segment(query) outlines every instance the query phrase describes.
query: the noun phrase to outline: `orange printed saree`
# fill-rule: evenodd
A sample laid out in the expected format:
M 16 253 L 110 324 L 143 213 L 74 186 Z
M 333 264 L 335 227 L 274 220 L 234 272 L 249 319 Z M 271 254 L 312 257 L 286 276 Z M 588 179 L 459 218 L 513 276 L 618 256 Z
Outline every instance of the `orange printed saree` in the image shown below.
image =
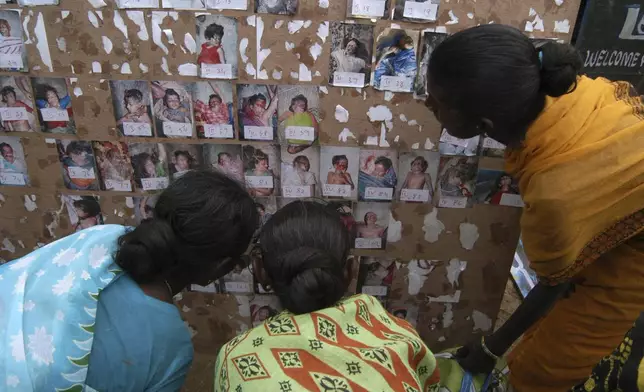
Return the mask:
M 532 267 L 546 284 L 555 284 L 572 279 L 575 284 L 575 292 L 568 298 L 560 299 L 549 313 L 529 330 L 509 358 L 511 384 L 520 392 L 550 392 L 566 390 L 587 377 L 595 364 L 618 344 L 644 307 L 644 163 L 644 104 L 627 83 L 581 77 L 574 92 L 555 99 L 548 98 L 544 110 L 528 131 L 522 148 L 507 152 L 505 169 L 517 177 L 525 204 L 521 225 L 524 246 Z

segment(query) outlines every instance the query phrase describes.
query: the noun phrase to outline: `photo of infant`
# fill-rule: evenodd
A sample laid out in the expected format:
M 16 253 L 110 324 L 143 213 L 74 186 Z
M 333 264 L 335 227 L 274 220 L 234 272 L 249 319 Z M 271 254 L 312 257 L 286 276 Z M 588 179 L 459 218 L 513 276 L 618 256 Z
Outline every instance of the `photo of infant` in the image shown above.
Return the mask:
M 283 197 L 296 198 L 315 197 L 319 192 L 319 179 L 317 178 L 320 166 L 319 163 L 320 158 L 319 151 L 319 147 L 310 147 L 303 151 L 292 154 L 288 152 L 290 147 L 282 146 L 281 155 L 281 170 L 282 192 Z
M 483 169 L 479 169 L 476 181 L 476 185 L 475 192 L 472 199 L 472 203 L 479 204 L 484 204 L 501 205 L 517 207 L 523 207 L 524 204 L 519 193 L 519 189 L 517 181 L 513 179 L 510 175 L 502 171 Z
M 240 145 L 230 144 L 203 144 L 203 153 L 205 166 L 219 171 L 240 182 L 244 182 L 244 165 L 241 156 L 242 150 Z
M 372 64 L 371 57 L 373 46 L 373 25 L 351 23 L 335 22 L 331 22 L 331 50 L 329 72 L 329 83 L 336 86 L 361 87 L 369 84 Z
M 278 109 L 278 129 L 279 139 L 282 144 L 288 143 L 288 153 L 293 154 L 303 151 L 313 145 L 317 139 L 319 134 L 319 123 L 320 119 L 319 100 L 319 90 L 317 86 L 279 86 L 277 91 Z
M 405 178 L 402 182 L 398 182 L 397 194 L 400 201 L 413 202 L 431 202 L 434 196 L 434 186 L 437 175 L 440 156 L 438 152 L 423 152 L 416 151 L 410 152 L 400 153 L 399 165 L 401 172 L 401 178 Z
M 150 83 L 153 100 L 153 111 L 155 118 L 155 123 L 158 136 L 162 137 L 181 138 L 189 138 L 193 136 L 192 123 L 192 106 L 191 102 L 193 85 L 188 83 L 173 81 L 154 81 Z
M 412 92 L 414 82 L 417 72 L 417 61 L 416 50 L 418 45 L 419 35 L 419 31 L 394 29 L 387 28 L 377 37 L 376 44 L 376 63 L 374 69 L 373 83 L 374 89 L 403 92 Z
M 74 140 L 56 140 L 58 153 L 61 164 L 64 183 L 67 188 L 73 190 L 99 190 L 98 180 L 96 175 L 94 154 L 90 142 Z
M 237 84 L 237 92 L 239 123 L 241 128 L 240 139 L 245 140 L 274 140 L 276 135 L 277 127 L 277 107 L 278 103 L 277 90 L 277 86 Z
M 439 151 L 441 155 L 471 156 L 477 156 L 480 140 L 480 135 L 469 139 L 460 139 L 450 135 L 446 129 L 443 129 L 441 135 L 439 143 Z
M 157 195 L 148 195 L 141 197 L 133 197 L 133 202 L 135 214 L 135 221 L 138 226 L 141 222 L 146 219 L 150 219 L 154 217 L 154 208 L 159 197 L 158 193 Z
M 148 143 L 130 143 L 128 146 L 134 171 L 134 178 L 137 185 L 141 190 L 148 191 L 165 189 L 168 185 L 169 181 L 167 165 L 168 163 L 166 151 L 162 144 Z
M 75 134 L 76 130 L 73 115 L 71 98 L 68 93 L 68 87 L 65 79 L 61 78 L 32 78 L 32 84 L 34 89 L 36 106 L 38 107 L 39 119 L 41 126 L 42 132 L 58 134 Z
M 218 138 L 233 139 L 235 136 L 234 129 L 233 106 L 233 91 L 231 82 L 215 81 L 210 81 L 206 82 L 195 82 L 193 91 L 194 115 L 198 138 Z
M 0 69 L 10 71 L 28 72 L 27 59 L 27 53 L 24 46 L 23 39 L 23 32 L 20 14 L 18 10 L 12 10 L 6 9 L 0 11 Z
M 385 302 L 394 278 L 396 267 L 395 259 L 368 257 L 360 257 L 360 267 L 358 275 L 358 291 L 362 293 L 374 296 L 384 303 Z
M 387 232 L 389 222 L 391 205 L 383 203 L 374 203 L 358 202 L 354 208 L 355 228 L 356 237 L 355 244 L 355 248 L 372 249 L 385 249 L 386 246 Z
M 279 314 L 282 310 L 280 302 L 277 296 L 271 295 L 254 295 L 250 301 L 250 306 L 252 325 L 254 327 L 260 325 L 270 318 Z
M 151 97 L 149 85 L 147 81 L 126 80 L 110 80 L 110 86 L 112 99 L 117 126 L 122 135 L 126 136 L 143 137 L 149 137 L 153 136 L 153 131 L 151 105 Z
M 244 171 L 245 179 L 250 195 L 254 197 L 260 197 L 275 196 L 279 195 L 279 179 L 280 173 L 279 168 L 276 172 L 272 166 L 279 164 L 279 145 L 242 145 L 242 158 L 244 165 Z
M 169 163 L 169 173 L 172 180 L 176 180 L 189 171 L 202 167 L 203 161 L 200 146 L 195 144 L 189 144 L 173 143 L 164 145 Z
M 237 31 L 237 19 L 220 15 L 204 14 L 196 15 L 196 30 L 197 44 L 199 48 L 198 57 L 197 61 L 200 69 L 200 74 L 202 78 L 232 79 L 236 78 L 238 72 L 237 49 L 238 34 Z
M 98 225 L 104 224 L 98 197 L 91 196 L 61 195 L 61 199 L 66 206 L 71 225 L 74 232 Z
M 359 148 L 349 147 L 343 147 L 321 146 L 320 151 L 320 159 L 321 163 L 320 176 L 322 183 L 322 195 L 329 198 L 343 198 L 356 200 L 358 193 L 358 188 L 357 183 L 359 176 L 359 166 L 360 152 Z
M 360 150 L 359 156 L 360 160 L 358 187 L 358 197 L 360 201 L 389 201 L 393 199 L 393 193 L 398 181 L 396 172 L 397 168 L 398 155 L 396 151 L 392 150 Z
M 104 142 L 94 141 L 92 143 L 101 182 L 101 190 L 110 190 L 131 192 L 133 189 L 133 169 L 127 145 L 123 142 Z
M 34 109 L 34 103 L 28 76 L 0 76 L 0 132 L 33 132 L 36 128 Z
M 478 158 L 441 156 L 440 160 L 438 177 L 439 201 L 438 207 L 457 208 L 463 208 L 467 207 L 469 199 L 473 196 L 476 184 L 476 179 L 478 167 Z
M 24 152 L 20 139 L 16 137 L 0 136 L 0 185 L 28 186 L 30 184 Z

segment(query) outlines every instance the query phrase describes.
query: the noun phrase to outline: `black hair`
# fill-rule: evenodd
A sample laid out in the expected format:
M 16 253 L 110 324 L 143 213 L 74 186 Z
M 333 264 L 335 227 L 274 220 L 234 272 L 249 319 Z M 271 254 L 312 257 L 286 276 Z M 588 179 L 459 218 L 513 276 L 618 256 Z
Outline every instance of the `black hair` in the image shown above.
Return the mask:
M 363 218 L 364 223 L 367 224 L 368 222 L 367 217 L 369 214 L 373 214 L 378 218 L 377 214 L 376 213 L 372 211 L 367 211 L 369 212 L 366 212 Z
M 135 178 L 139 186 L 141 186 L 140 179 L 144 178 L 148 178 L 148 176 L 145 172 L 145 161 L 150 160 L 155 166 L 158 162 L 157 154 L 152 154 L 145 152 L 137 154 L 132 157 L 132 163 L 134 170 L 135 174 Z
M 507 141 L 516 142 L 522 139 L 527 129 L 544 108 L 546 96 L 559 97 L 574 90 L 583 65 L 580 55 L 571 45 L 548 42 L 537 48 L 520 30 L 499 24 L 488 24 L 464 30 L 448 37 L 434 50 L 429 62 L 427 80 L 439 88 L 441 103 L 450 109 L 460 112 L 461 116 L 478 122 L 485 117 L 493 122 L 492 136 Z M 472 137 L 481 133 L 474 125 L 470 135 L 462 135 Z
M 224 27 L 220 25 L 215 23 L 211 23 L 213 24 L 208 25 L 205 30 L 204 32 L 204 36 L 206 39 L 210 39 L 214 37 L 215 36 L 223 37 L 224 33 Z
M 256 202 L 255 201 L 255 206 L 263 211 L 265 211 L 265 206 L 263 204 Z
M 223 174 L 214 171 L 194 170 L 187 173 L 172 183 L 160 195 L 154 209 L 154 218 L 143 220 L 139 226 L 120 237 L 118 241 L 119 247 L 115 257 L 116 263 L 139 284 L 162 281 L 177 274 L 183 274 L 192 279 L 200 279 L 205 271 L 229 258 L 237 259 L 247 248 L 258 223 L 258 214 L 252 199 L 241 185 Z M 232 270 L 234 263 L 226 263 L 227 271 L 220 271 L 222 276 Z
M 295 157 L 293 161 L 293 165 L 294 165 L 299 162 L 302 163 L 308 164 L 310 167 L 310 161 L 308 157 L 304 155 L 299 155 Z
M 252 106 L 259 100 L 267 101 L 267 98 L 262 94 L 256 94 L 252 96 L 248 99 L 248 102 L 251 107 Z
M 46 98 L 46 93 L 50 91 L 54 93 L 59 100 L 60 100 L 60 98 L 58 92 L 56 88 L 52 86 L 47 84 L 42 86 L 43 92 Z
M 4 86 L 0 91 L 0 95 L 2 98 L 2 102 L 4 103 L 8 102 L 7 101 L 6 97 L 10 94 L 13 94 L 15 99 L 17 96 L 15 90 L 12 86 Z
M 304 95 L 300 94 L 299 94 L 292 98 L 291 103 L 289 107 L 289 111 L 294 112 L 293 106 L 294 108 L 295 103 L 299 101 L 304 102 L 305 108 L 304 106 L 304 111 L 307 111 L 308 109 L 308 100 Z
M 179 156 L 183 156 L 187 159 L 189 168 L 192 168 L 195 162 L 195 158 L 188 151 L 184 150 L 178 150 L 173 153 L 175 159 L 179 157 Z
M 88 147 L 81 142 L 77 141 L 71 141 L 67 146 L 65 152 L 66 155 L 69 156 L 72 154 L 80 154 L 84 153 L 91 154 L 91 152 Z
M 8 147 L 13 151 L 13 147 L 9 144 L 5 142 L 1 142 L 3 143 L 0 143 L 0 152 L 3 148 Z
M 413 38 L 410 36 L 406 34 L 402 34 L 404 35 L 400 36 L 397 42 L 396 46 L 400 48 L 400 49 L 404 49 L 404 46 L 407 45 L 413 45 L 414 43 Z
M 348 159 L 346 155 L 336 155 L 332 157 L 332 165 L 334 166 L 339 163 L 340 160 L 346 160 L 348 163 Z
M 375 165 L 379 164 L 383 166 L 386 170 L 389 170 L 392 166 L 393 164 L 391 159 L 384 156 L 381 156 L 377 158 L 374 163 Z
M 141 103 L 143 99 L 143 95 L 141 91 L 137 89 L 129 89 L 124 91 L 124 102 L 127 106 L 127 100 L 131 98 Z
M 220 95 L 219 95 L 215 93 L 209 96 L 209 98 L 208 102 L 211 102 L 209 101 L 215 98 L 219 99 L 221 103 L 222 102 L 223 104 L 223 100 Z
M 91 217 L 98 216 L 101 212 L 100 204 L 98 202 L 95 197 L 82 197 L 80 200 L 76 200 L 72 203 L 74 207 L 79 209 L 86 213 Z
M 298 314 L 308 313 L 332 306 L 342 298 L 348 287 L 345 275 L 346 263 L 350 248 L 350 234 L 341 221 L 340 215 L 331 208 L 316 202 L 299 200 L 290 203 L 276 212 L 262 229 L 259 241 L 262 251 L 264 268 L 283 307 L 293 313 Z
M 393 311 L 393 315 L 400 318 L 405 319 L 407 316 L 407 310 L 405 309 L 396 309 Z M 402 314 L 402 317 L 398 316 L 398 314 Z
M 174 96 L 178 97 L 179 101 L 181 101 L 181 97 L 177 91 L 171 88 L 169 88 L 165 90 L 165 93 L 163 97 L 163 102 L 166 107 L 168 107 L 167 100 L 168 96 L 174 95 Z

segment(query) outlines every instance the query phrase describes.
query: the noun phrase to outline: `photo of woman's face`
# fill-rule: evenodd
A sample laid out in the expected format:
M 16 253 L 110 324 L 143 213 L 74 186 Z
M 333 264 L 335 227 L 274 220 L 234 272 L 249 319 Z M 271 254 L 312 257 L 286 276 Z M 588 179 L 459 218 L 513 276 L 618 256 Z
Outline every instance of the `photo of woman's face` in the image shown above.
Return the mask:
M 263 114 L 266 110 L 266 101 L 264 100 L 257 100 L 254 105 L 251 106 L 252 111 L 258 116 Z
M 302 101 L 295 101 L 292 107 L 294 113 L 302 113 L 306 111 L 306 103 Z
M 222 102 L 220 98 L 216 97 L 214 97 L 209 100 L 209 105 L 211 108 L 215 108 L 219 106 Z
M 348 167 L 348 161 L 343 159 L 341 160 L 339 160 L 335 166 L 336 170 L 343 172 L 347 172 L 346 171 Z

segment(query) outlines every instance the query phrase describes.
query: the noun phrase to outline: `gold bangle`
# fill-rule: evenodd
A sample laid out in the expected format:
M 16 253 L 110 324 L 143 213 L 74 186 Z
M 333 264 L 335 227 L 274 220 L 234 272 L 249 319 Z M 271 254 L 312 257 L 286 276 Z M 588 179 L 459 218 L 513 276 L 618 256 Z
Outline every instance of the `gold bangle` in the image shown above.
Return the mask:
M 487 355 L 495 360 L 499 360 L 500 358 L 489 350 L 485 343 L 484 336 L 482 336 L 481 339 L 481 346 L 486 355 Z

